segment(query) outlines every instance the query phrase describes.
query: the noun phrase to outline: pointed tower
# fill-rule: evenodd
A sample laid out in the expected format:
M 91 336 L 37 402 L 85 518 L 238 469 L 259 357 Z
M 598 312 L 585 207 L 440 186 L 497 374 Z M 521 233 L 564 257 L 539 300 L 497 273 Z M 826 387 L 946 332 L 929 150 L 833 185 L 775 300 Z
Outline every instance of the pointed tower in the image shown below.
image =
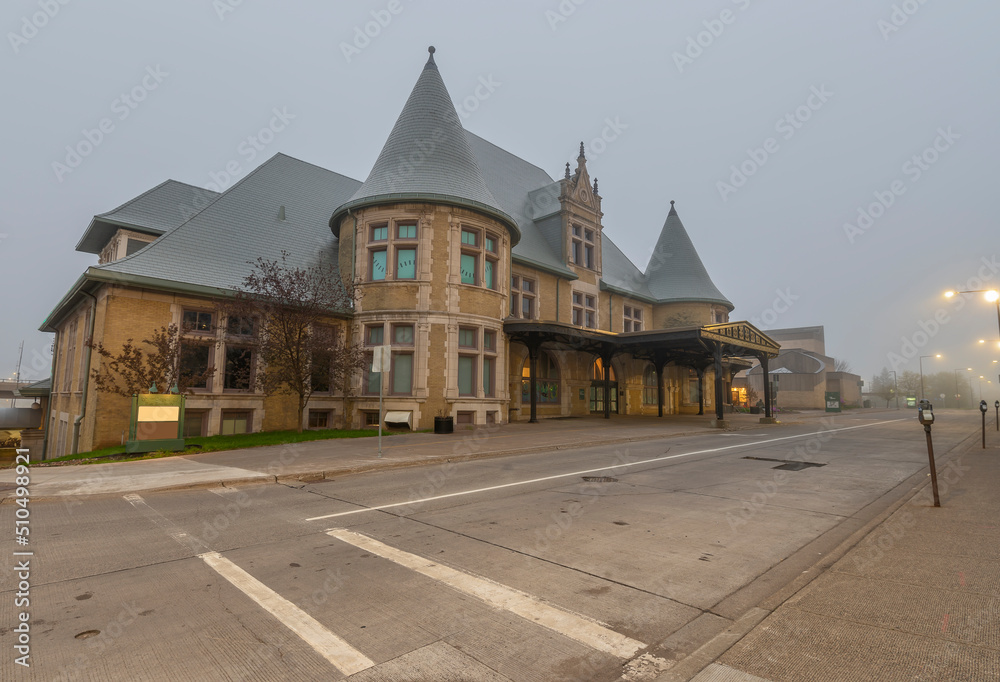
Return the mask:
M 340 220 L 347 212 L 366 207 L 409 200 L 464 206 L 481 212 L 504 223 L 510 232 L 514 245 L 520 239 L 520 232 L 513 218 L 504 212 L 488 188 L 470 146 L 456 110 L 436 65 L 433 46 L 428 48 L 429 57 L 387 140 L 366 180 L 348 202 L 337 208 L 330 221 L 331 229 L 339 236 Z
M 431 428 L 436 416 L 452 416 L 461 423 L 482 424 L 502 421 L 509 398 L 509 384 L 500 360 L 506 357 L 503 322 L 509 311 L 511 249 L 522 237 L 517 224 L 491 193 L 436 65 L 434 48 L 366 180 L 348 201 L 335 210 L 328 224 L 338 240 L 340 274 L 355 283 L 359 294 L 353 310 L 352 339 L 357 347 L 390 346 L 392 363 L 384 382 L 377 372 L 354 378 L 357 410 L 354 427 L 364 415 L 378 417 L 380 390 L 386 388 L 388 409 L 395 419 L 417 428 Z
M 703 264 L 674 206 L 675 201 L 670 201 L 671 207 L 644 274 L 650 292 L 659 302 L 654 311 L 654 325 L 659 328 L 677 327 L 716 323 L 725 321 L 734 306 L 715 286 Z

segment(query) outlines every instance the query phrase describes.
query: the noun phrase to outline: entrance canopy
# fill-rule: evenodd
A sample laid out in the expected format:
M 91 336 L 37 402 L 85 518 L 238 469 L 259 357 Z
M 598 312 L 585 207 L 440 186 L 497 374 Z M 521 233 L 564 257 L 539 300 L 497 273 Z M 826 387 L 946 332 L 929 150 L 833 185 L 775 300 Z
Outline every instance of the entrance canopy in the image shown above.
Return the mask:
M 652 361 L 657 373 L 659 413 L 662 417 L 663 403 L 662 369 L 670 362 L 696 370 L 700 380 L 705 370 L 714 365 L 715 375 L 716 417 L 723 420 L 723 362 L 734 372 L 752 366 L 745 358 L 758 358 L 766 375 L 769 359 L 778 355 L 781 346 L 746 321 L 703 326 L 621 333 L 582 328 L 567 324 L 551 322 L 534 323 L 511 319 L 505 322 L 504 329 L 510 340 L 524 344 L 529 352 L 531 387 L 531 422 L 536 422 L 536 373 L 539 350 L 543 348 L 588 352 L 600 357 L 606 367 L 616 355 L 625 354 Z M 764 383 L 765 416 L 771 418 L 771 397 L 769 387 Z M 605 417 L 610 418 L 609 401 L 605 401 Z M 608 389 L 608 373 L 605 373 L 605 384 Z

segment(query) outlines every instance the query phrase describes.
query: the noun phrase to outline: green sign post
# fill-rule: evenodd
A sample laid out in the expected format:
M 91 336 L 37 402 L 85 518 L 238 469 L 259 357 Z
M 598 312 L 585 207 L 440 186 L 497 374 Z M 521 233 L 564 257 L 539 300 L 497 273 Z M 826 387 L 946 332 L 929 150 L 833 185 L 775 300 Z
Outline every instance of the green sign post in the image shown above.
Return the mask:
M 840 393 L 838 392 L 825 392 L 825 411 L 829 413 L 833 412 L 837 413 L 841 412 Z
M 133 395 L 129 437 L 126 443 L 126 453 L 140 453 L 158 451 L 176 451 L 183 450 L 185 446 L 183 436 L 185 401 L 185 396 L 176 394 L 150 394 Z

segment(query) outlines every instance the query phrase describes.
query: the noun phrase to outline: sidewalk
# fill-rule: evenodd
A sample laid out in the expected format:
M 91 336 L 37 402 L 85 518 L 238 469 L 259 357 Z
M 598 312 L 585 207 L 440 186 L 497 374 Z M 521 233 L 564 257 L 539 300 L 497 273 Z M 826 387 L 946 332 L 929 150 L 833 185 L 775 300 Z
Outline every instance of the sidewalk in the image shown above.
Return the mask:
M 842 544 L 828 561 L 837 561 L 812 581 L 807 576 L 766 600 L 717 638 L 662 675 L 659 681 L 728 682 L 826 682 L 919 680 L 952 682 L 1000 680 L 1000 435 L 987 420 L 987 449 L 982 449 L 979 431 L 947 458 L 937 457 L 941 508 L 934 508 L 929 480 Z
M 314 482 L 353 473 L 426 464 L 444 460 L 455 461 L 664 438 L 718 432 L 710 426 L 714 416 L 669 416 L 663 418 L 616 416 L 609 420 L 596 417 L 543 420 L 538 424 L 517 423 L 466 430 L 457 427 L 454 434 L 407 433 L 383 438 L 383 455 L 379 458 L 377 438 L 337 439 L 136 461 L 99 464 L 31 467 L 31 499 L 68 496 L 108 494 L 284 481 Z M 759 415 L 728 414 L 730 430 L 780 427 L 759 425 Z M 15 471 L 0 469 L 0 500 L 14 489 Z M 784 423 L 799 423 L 827 416 L 820 411 L 783 415 Z M 874 416 L 885 410 L 863 410 Z

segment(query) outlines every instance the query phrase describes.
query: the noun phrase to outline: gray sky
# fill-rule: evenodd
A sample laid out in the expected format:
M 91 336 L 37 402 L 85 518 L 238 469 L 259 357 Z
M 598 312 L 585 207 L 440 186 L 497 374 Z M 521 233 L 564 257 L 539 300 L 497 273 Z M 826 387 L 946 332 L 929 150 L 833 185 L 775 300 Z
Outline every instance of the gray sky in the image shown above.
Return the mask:
M 932 0 L 733 0 L 615 3 L 597 0 L 474 2 L 391 1 L 266 3 L 260 0 L 183 0 L 165 3 L 10 0 L 2 6 L 3 158 L 0 183 L 0 249 L 5 277 L 0 338 L 0 375 L 13 374 L 19 341 L 25 340 L 24 377 L 44 378 L 50 337 L 35 330 L 95 256 L 72 250 L 91 219 L 169 178 L 205 187 L 232 161 L 241 177 L 278 151 L 364 181 L 433 45 L 441 73 L 468 129 L 559 177 L 583 139 L 588 145 L 588 168 L 600 181 L 605 231 L 643 269 L 672 200 L 716 285 L 736 306 L 733 316 L 766 328 L 825 325 L 828 354 L 845 359 L 867 380 L 883 367 L 918 370 L 916 355 L 945 354 L 923 363 L 926 373 L 969 366 L 991 379 L 990 398 L 999 397 L 994 359 L 1000 359 L 997 310 L 976 295 L 959 306 L 940 296 L 944 289 L 1000 287 L 1000 247 L 995 240 L 998 133 L 998 3 Z M 55 168 L 104 118 L 114 126 L 75 168 Z M 272 120 L 274 108 L 295 117 L 251 160 L 247 140 Z

